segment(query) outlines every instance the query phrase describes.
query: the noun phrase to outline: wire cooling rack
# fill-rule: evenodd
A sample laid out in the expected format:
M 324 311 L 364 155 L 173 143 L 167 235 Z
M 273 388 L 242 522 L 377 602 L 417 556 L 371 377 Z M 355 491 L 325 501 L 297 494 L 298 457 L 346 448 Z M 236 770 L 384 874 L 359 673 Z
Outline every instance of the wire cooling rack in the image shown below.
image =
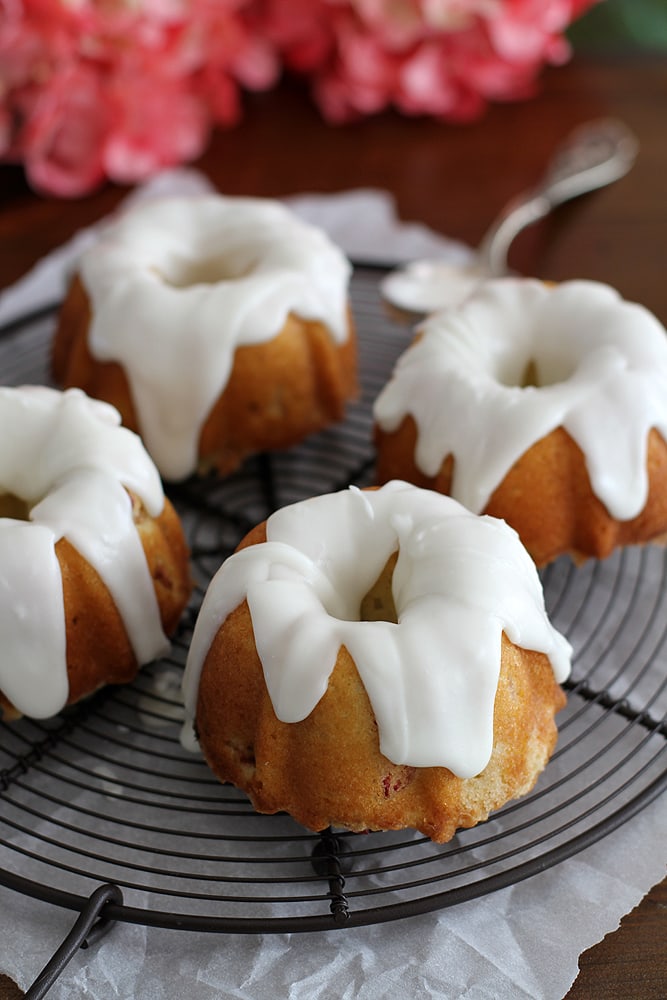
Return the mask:
M 106 690 L 51 721 L 0 722 L 0 884 L 58 905 L 81 911 L 104 884 L 119 888 L 106 897 L 107 918 L 180 929 L 239 932 L 310 931 L 375 923 L 442 908 L 489 893 L 557 863 L 606 835 L 652 801 L 667 785 L 667 554 L 661 547 L 627 548 L 609 559 L 575 568 L 567 559 L 554 563 L 543 574 L 547 605 L 555 625 L 569 637 L 576 651 L 567 705 L 559 717 L 559 747 L 531 795 L 500 810 L 488 821 L 440 846 L 413 832 L 353 834 L 335 830 L 312 834 L 284 815 L 259 816 L 236 789 L 218 784 L 200 758 L 182 749 L 179 738 L 182 715 L 180 681 L 192 627 L 206 583 L 247 530 L 278 507 L 314 494 L 372 482 L 371 405 L 411 332 L 385 314 L 378 292 L 379 270 L 358 266 L 353 277 L 352 300 L 359 334 L 362 395 L 343 422 L 284 454 L 257 457 L 227 481 L 192 481 L 168 491 L 182 516 L 191 545 L 197 588 L 169 657 L 144 668 L 133 685 Z M 49 382 L 48 361 L 55 309 L 20 319 L 0 336 L 0 382 Z

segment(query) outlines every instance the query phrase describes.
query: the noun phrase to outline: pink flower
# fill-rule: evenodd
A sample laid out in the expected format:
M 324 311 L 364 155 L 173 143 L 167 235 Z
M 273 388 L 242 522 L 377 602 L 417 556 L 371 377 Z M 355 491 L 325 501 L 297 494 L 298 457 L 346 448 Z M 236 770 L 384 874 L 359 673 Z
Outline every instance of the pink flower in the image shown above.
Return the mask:
M 192 91 L 182 86 L 179 80 L 156 72 L 149 77 L 141 74 L 129 75 L 113 80 L 106 94 L 109 123 L 104 142 L 104 166 L 106 174 L 118 182 L 129 184 L 149 177 L 163 167 L 176 163 L 192 161 L 204 151 L 209 132 L 211 116 L 204 102 Z M 233 99 L 235 105 L 236 95 L 234 90 Z
M 428 114 L 450 120 L 467 120 L 480 116 L 488 101 L 524 98 L 533 93 L 538 74 L 544 63 L 563 63 L 570 51 L 562 33 L 575 17 L 597 0 L 309 0 L 267 0 L 266 31 L 282 52 L 287 66 L 310 77 L 316 99 L 326 119 L 337 123 L 393 106 L 408 114 Z
M 104 93 L 96 76 L 84 67 L 70 66 L 51 77 L 47 88 L 29 84 L 17 93 L 15 107 L 24 122 L 18 150 L 23 156 L 27 176 L 34 187 L 61 196 L 75 196 L 92 189 L 102 182 L 105 172 L 103 158 L 103 142 L 108 126 L 109 117 Z
M 479 116 L 489 101 L 525 98 L 532 93 L 542 65 L 563 62 L 570 54 L 563 34 L 570 22 L 596 0 L 0 0 L 0 159 L 24 163 L 27 176 L 36 189 L 70 198 L 89 192 L 106 179 L 128 184 L 144 179 L 162 167 L 195 159 L 204 149 L 213 126 L 232 127 L 241 118 L 241 89 L 263 89 L 275 83 L 282 65 L 308 79 L 324 116 L 333 123 L 375 113 L 390 106 L 410 115 L 425 114 L 460 122 Z
M 59 196 L 74 197 L 91 191 L 106 178 L 125 184 L 144 179 L 162 167 L 194 159 L 202 153 L 213 126 L 233 126 L 240 118 L 240 87 L 259 89 L 273 84 L 279 69 L 274 47 L 256 34 L 249 0 L 0 0 L 0 157 L 23 163 L 29 180 L 36 189 Z

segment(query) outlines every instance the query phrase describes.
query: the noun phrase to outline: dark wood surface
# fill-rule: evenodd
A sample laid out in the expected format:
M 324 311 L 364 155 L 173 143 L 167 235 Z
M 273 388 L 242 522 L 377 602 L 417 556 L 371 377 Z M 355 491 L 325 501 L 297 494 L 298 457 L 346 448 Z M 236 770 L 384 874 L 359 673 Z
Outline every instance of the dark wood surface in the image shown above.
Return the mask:
M 326 127 L 302 90 L 289 85 L 246 101 L 243 124 L 233 131 L 217 133 L 198 165 L 224 193 L 277 196 L 306 191 L 328 192 L 366 186 L 386 188 L 395 195 L 400 214 L 475 245 L 493 217 L 511 196 L 535 182 L 554 145 L 574 126 L 593 117 L 614 115 L 632 127 L 642 144 L 639 159 L 629 175 L 612 186 L 561 208 L 555 215 L 523 234 L 512 249 L 512 264 L 517 270 L 555 280 L 581 276 L 615 285 L 625 297 L 644 303 L 667 325 L 667 58 L 636 55 L 592 58 L 579 55 L 567 66 L 546 72 L 539 96 L 527 103 L 496 106 L 481 121 L 469 126 L 449 126 L 425 120 L 410 120 L 390 114 L 344 127 Z M 580 972 L 567 1000 L 662 1000 L 667 994 L 667 881 L 656 886 L 615 932 L 580 958 Z M 0 166 L 0 288 L 16 280 L 42 256 L 78 230 L 112 210 L 127 191 L 110 185 L 92 196 L 71 203 L 37 196 L 28 190 L 19 167 Z M 0 976 L 0 1000 L 16 996 Z

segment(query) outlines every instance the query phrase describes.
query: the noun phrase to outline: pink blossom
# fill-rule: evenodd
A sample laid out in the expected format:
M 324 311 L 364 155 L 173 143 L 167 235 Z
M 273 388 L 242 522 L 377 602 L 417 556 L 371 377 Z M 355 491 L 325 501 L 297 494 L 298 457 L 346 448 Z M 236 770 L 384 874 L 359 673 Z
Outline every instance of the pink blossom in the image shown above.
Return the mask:
M 324 117 L 333 123 L 372 114 L 391 106 L 409 115 L 429 115 L 456 122 L 479 117 L 489 101 L 520 99 L 532 95 L 542 66 L 563 62 L 570 54 L 563 32 L 594 0 L 0 0 L 0 159 L 22 163 L 33 187 L 58 196 L 77 197 L 108 179 L 130 185 L 167 165 L 195 160 L 204 150 L 212 128 L 234 126 L 242 116 L 242 90 L 271 87 L 283 67 L 307 79 Z
M 572 20 L 597 0 L 309 0 L 266 0 L 266 31 L 282 52 L 287 67 L 307 75 L 312 82 L 314 95 L 326 119 L 337 123 L 393 106 L 407 114 L 429 114 L 456 122 L 479 117 L 489 100 L 521 99 L 533 94 L 539 72 L 545 63 L 559 64 L 569 57 L 569 49 L 563 33 Z
M 129 184 L 149 177 L 165 166 L 193 160 L 203 152 L 209 132 L 210 118 L 203 102 L 191 91 L 182 87 L 179 80 L 160 74 L 155 74 L 148 78 L 142 75 L 130 75 L 112 82 L 106 94 L 107 104 L 110 120 L 104 145 L 104 167 L 108 176 L 119 182 Z
M 107 127 L 108 118 L 105 99 L 96 76 L 84 67 L 71 66 L 52 76 L 47 88 L 28 85 L 19 92 L 17 106 L 25 122 L 21 144 L 27 177 L 35 187 L 60 196 L 73 196 L 92 189 L 100 183 L 104 177 L 103 140 Z
M 36 189 L 59 196 L 74 197 L 90 192 L 106 178 L 129 184 L 147 177 L 163 166 L 194 160 L 204 149 L 213 126 L 235 126 L 241 114 L 240 87 L 259 89 L 273 85 L 280 68 L 273 45 L 257 34 L 250 0 L 0 0 L 0 157 L 24 164 L 28 179 Z

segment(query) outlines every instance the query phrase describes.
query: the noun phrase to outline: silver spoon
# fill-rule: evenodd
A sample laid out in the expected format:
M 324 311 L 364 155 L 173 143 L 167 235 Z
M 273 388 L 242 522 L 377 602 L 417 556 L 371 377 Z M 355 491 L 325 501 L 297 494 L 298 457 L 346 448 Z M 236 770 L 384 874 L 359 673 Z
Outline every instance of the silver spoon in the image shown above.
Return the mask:
M 391 304 L 410 312 L 424 313 L 455 304 L 467 296 L 475 285 L 486 278 L 509 274 L 508 253 L 512 242 L 522 230 L 549 214 L 556 206 L 590 191 L 603 187 L 624 176 L 634 164 L 639 148 L 638 140 L 626 125 L 616 119 L 606 118 L 587 123 L 575 129 L 556 150 L 542 179 L 536 186 L 512 199 L 490 226 L 468 265 L 453 264 L 437 259 L 415 261 L 391 273 L 382 283 L 382 293 Z

